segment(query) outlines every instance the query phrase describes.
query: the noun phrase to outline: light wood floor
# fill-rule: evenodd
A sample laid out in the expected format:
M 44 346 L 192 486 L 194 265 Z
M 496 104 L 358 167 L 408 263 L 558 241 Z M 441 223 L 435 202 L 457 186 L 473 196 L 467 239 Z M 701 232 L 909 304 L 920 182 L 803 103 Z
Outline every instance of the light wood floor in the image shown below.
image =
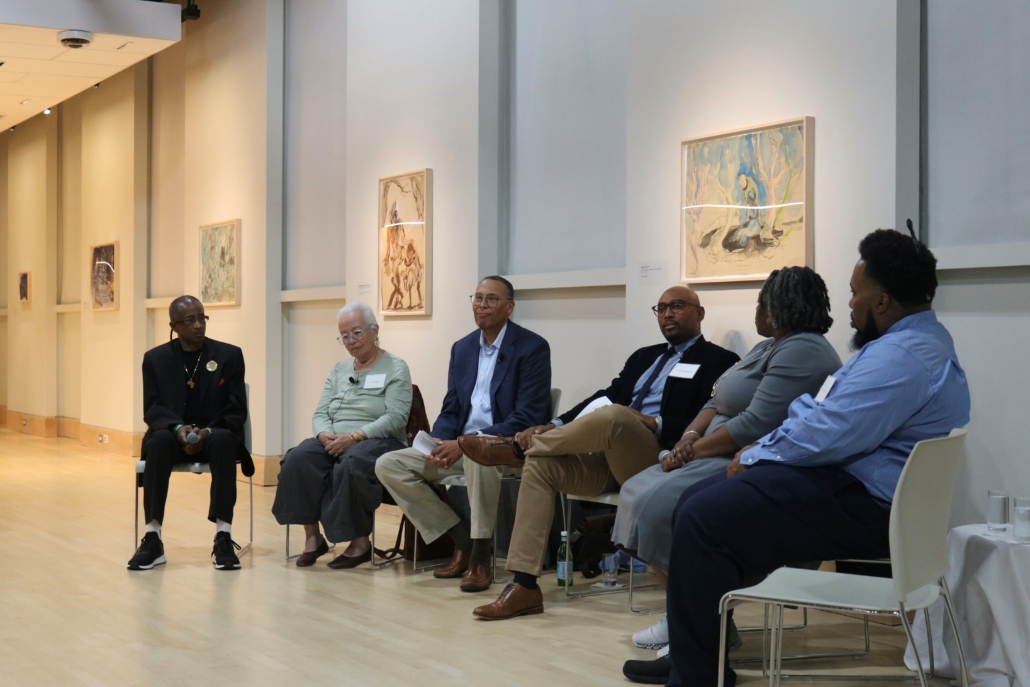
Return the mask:
M 553 575 L 543 577 L 546 612 L 539 616 L 492 623 L 474 621 L 470 609 L 495 598 L 500 586 L 481 594 L 462 594 L 454 582 L 413 574 L 407 562 L 380 570 L 331 571 L 323 563 L 302 570 L 284 562 L 284 531 L 270 514 L 274 488 L 255 488 L 255 546 L 238 572 L 215 571 L 209 558 L 214 527 L 206 521 L 209 476 L 173 474 L 164 534 L 168 564 L 152 571 L 130 573 L 124 565 L 133 552 L 133 459 L 100 453 L 67 439 L 40 439 L 0 429 L 0 684 L 5 685 L 374 685 L 626 685 L 620 671 L 624 659 L 653 657 L 653 653 L 632 647 L 629 635 L 660 618 L 629 614 L 625 595 L 562 602 Z M 859 622 L 814 611 L 810 629 L 789 634 L 786 652 L 858 646 Z M 863 660 L 843 659 L 804 666 L 806 670 L 840 668 L 858 672 L 902 672 L 903 633 L 899 628 L 873 627 L 873 653 Z M 241 484 L 234 538 L 246 542 L 246 488 Z M 380 518 L 379 541 L 394 541 L 397 518 Z M 757 656 L 760 635 L 750 634 L 738 656 Z M 761 617 L 757 608 L 737 611 L 740 626 L 756 623 Z M 758 684 L 760 673 L 743 672 L 740 681 Z M 637 597 L 653 606 L 663 600 L 657 593 Z

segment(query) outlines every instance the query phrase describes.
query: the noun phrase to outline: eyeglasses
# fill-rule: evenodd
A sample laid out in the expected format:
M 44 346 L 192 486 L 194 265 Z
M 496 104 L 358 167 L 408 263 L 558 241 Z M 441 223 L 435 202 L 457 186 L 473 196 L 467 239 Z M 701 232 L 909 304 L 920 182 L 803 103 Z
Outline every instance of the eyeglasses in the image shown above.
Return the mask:
M 668 309 L 673 314 L 679 314 L 688 306 L 701 309 L 699 305 L 679 300 L 675 300 L 670 303 L 661 303 L 651 308 L 653 312 L 656 316 L 661 316 L 665 314 Z
M 363 339 L 366 333 L 366 330 L 356 329 L 350 332 L 341 334 L 336 340 L 342 345 L 345 345 L 352 340 L 358 341 Z
M 513 300 L 508 298 L 499 298 L 498 296 L 491 294 L 485 297 L 480 294 L 475 294 L 470 296 L 471 302 L 476 306 L 480 306 L 485 303 L 489 308 L 494 308 L 503 300 Z
M 186 324 L 187 326 L 191 326 L 195 324 L 200 320 L 201 320 L 205 323 L 210 320 L 210 316 L 204 315 L 196 316 L 190 315 L 181 320 L 173 321 L 173 324 Z

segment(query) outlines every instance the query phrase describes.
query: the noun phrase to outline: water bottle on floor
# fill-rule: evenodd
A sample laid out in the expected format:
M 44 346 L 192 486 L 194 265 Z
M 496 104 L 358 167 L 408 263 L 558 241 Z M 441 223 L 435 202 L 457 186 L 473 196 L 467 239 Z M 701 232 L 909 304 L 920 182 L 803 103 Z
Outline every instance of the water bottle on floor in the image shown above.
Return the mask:
M 568 545 L 568 531 L 561 531 L 561 542 L 557 554 L 557 583 L 559 587 L 572 587 L 573 583 L 573 573 L 574 567 L 572 555 Z M 566 556 L 568 557 L 566 563 Z

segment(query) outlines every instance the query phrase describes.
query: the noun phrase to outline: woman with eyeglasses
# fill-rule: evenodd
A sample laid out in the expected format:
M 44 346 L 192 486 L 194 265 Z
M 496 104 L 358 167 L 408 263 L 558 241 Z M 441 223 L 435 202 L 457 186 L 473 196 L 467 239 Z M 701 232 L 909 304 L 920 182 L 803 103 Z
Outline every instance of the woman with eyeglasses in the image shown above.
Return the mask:
M 719 378 L 712 391 L 712 399 L 689 424 L 672 451 L 666 454 L 660 464 L 647 469 L 623 483 L 612 540 L 655 568 L 664 587 L 672 545 L 672 513 L 682 493 L 692 485 L 727 468 L 736 452 L 779 426 L 786 419 L 790 403 L 805 393 L 815 395 L 827 377 L 842 366 L 838 355 L 824 336 L 832 324 L 828 293 L 823 279 L 809 267 L 790 267 L 772 272 L 760 291 L 755 316 L 756 331 L 765 338 Z M 639 647 L 663 649 L 668 643 L 668 627 L 664 617 L 658 624 L 634 634 L 633 640 Z
M 360 301 L 343 306 L 338 315 L 339 342 L 352 356 L 335 364 L 326 381 L 321 398 L 313 417 L 313 436 L 288 452 L 283 458 L 272 512 L 280 524 L 304 525 L 306 547 L 295 563 L 299 567 L 309 567 L 330 550 L 328 542 L 349 542 L 349 546 L 327 565 L 334 569 L 350 568 L 372 559 L 370 538 L 374 511 L 382 503 L 382 488 L 375 474 L 375 464 L 380 455 L 407 447 L 406 428 L 412 397 L 410 370 L 404 361 L 381 348 L 378 335 L 379 327 L 371 307 Z

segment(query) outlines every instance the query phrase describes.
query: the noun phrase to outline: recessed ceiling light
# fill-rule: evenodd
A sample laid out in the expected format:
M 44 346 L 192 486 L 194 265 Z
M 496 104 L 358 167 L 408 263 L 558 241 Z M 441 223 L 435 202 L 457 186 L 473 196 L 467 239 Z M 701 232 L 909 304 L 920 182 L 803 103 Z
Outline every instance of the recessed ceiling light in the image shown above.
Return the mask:
M 44 115 L 48 115 L 51 113 L 51 109 L 50 108 L 46 108 L 43 112 Z
M 133 44 L 133 42 L 129 41 L 118 47 L 117 50 L 121 50 Z
M 24 105 L 25 105 L 29 103 L 30 101 L 30 99 L 25 99 L 19 104 Z

